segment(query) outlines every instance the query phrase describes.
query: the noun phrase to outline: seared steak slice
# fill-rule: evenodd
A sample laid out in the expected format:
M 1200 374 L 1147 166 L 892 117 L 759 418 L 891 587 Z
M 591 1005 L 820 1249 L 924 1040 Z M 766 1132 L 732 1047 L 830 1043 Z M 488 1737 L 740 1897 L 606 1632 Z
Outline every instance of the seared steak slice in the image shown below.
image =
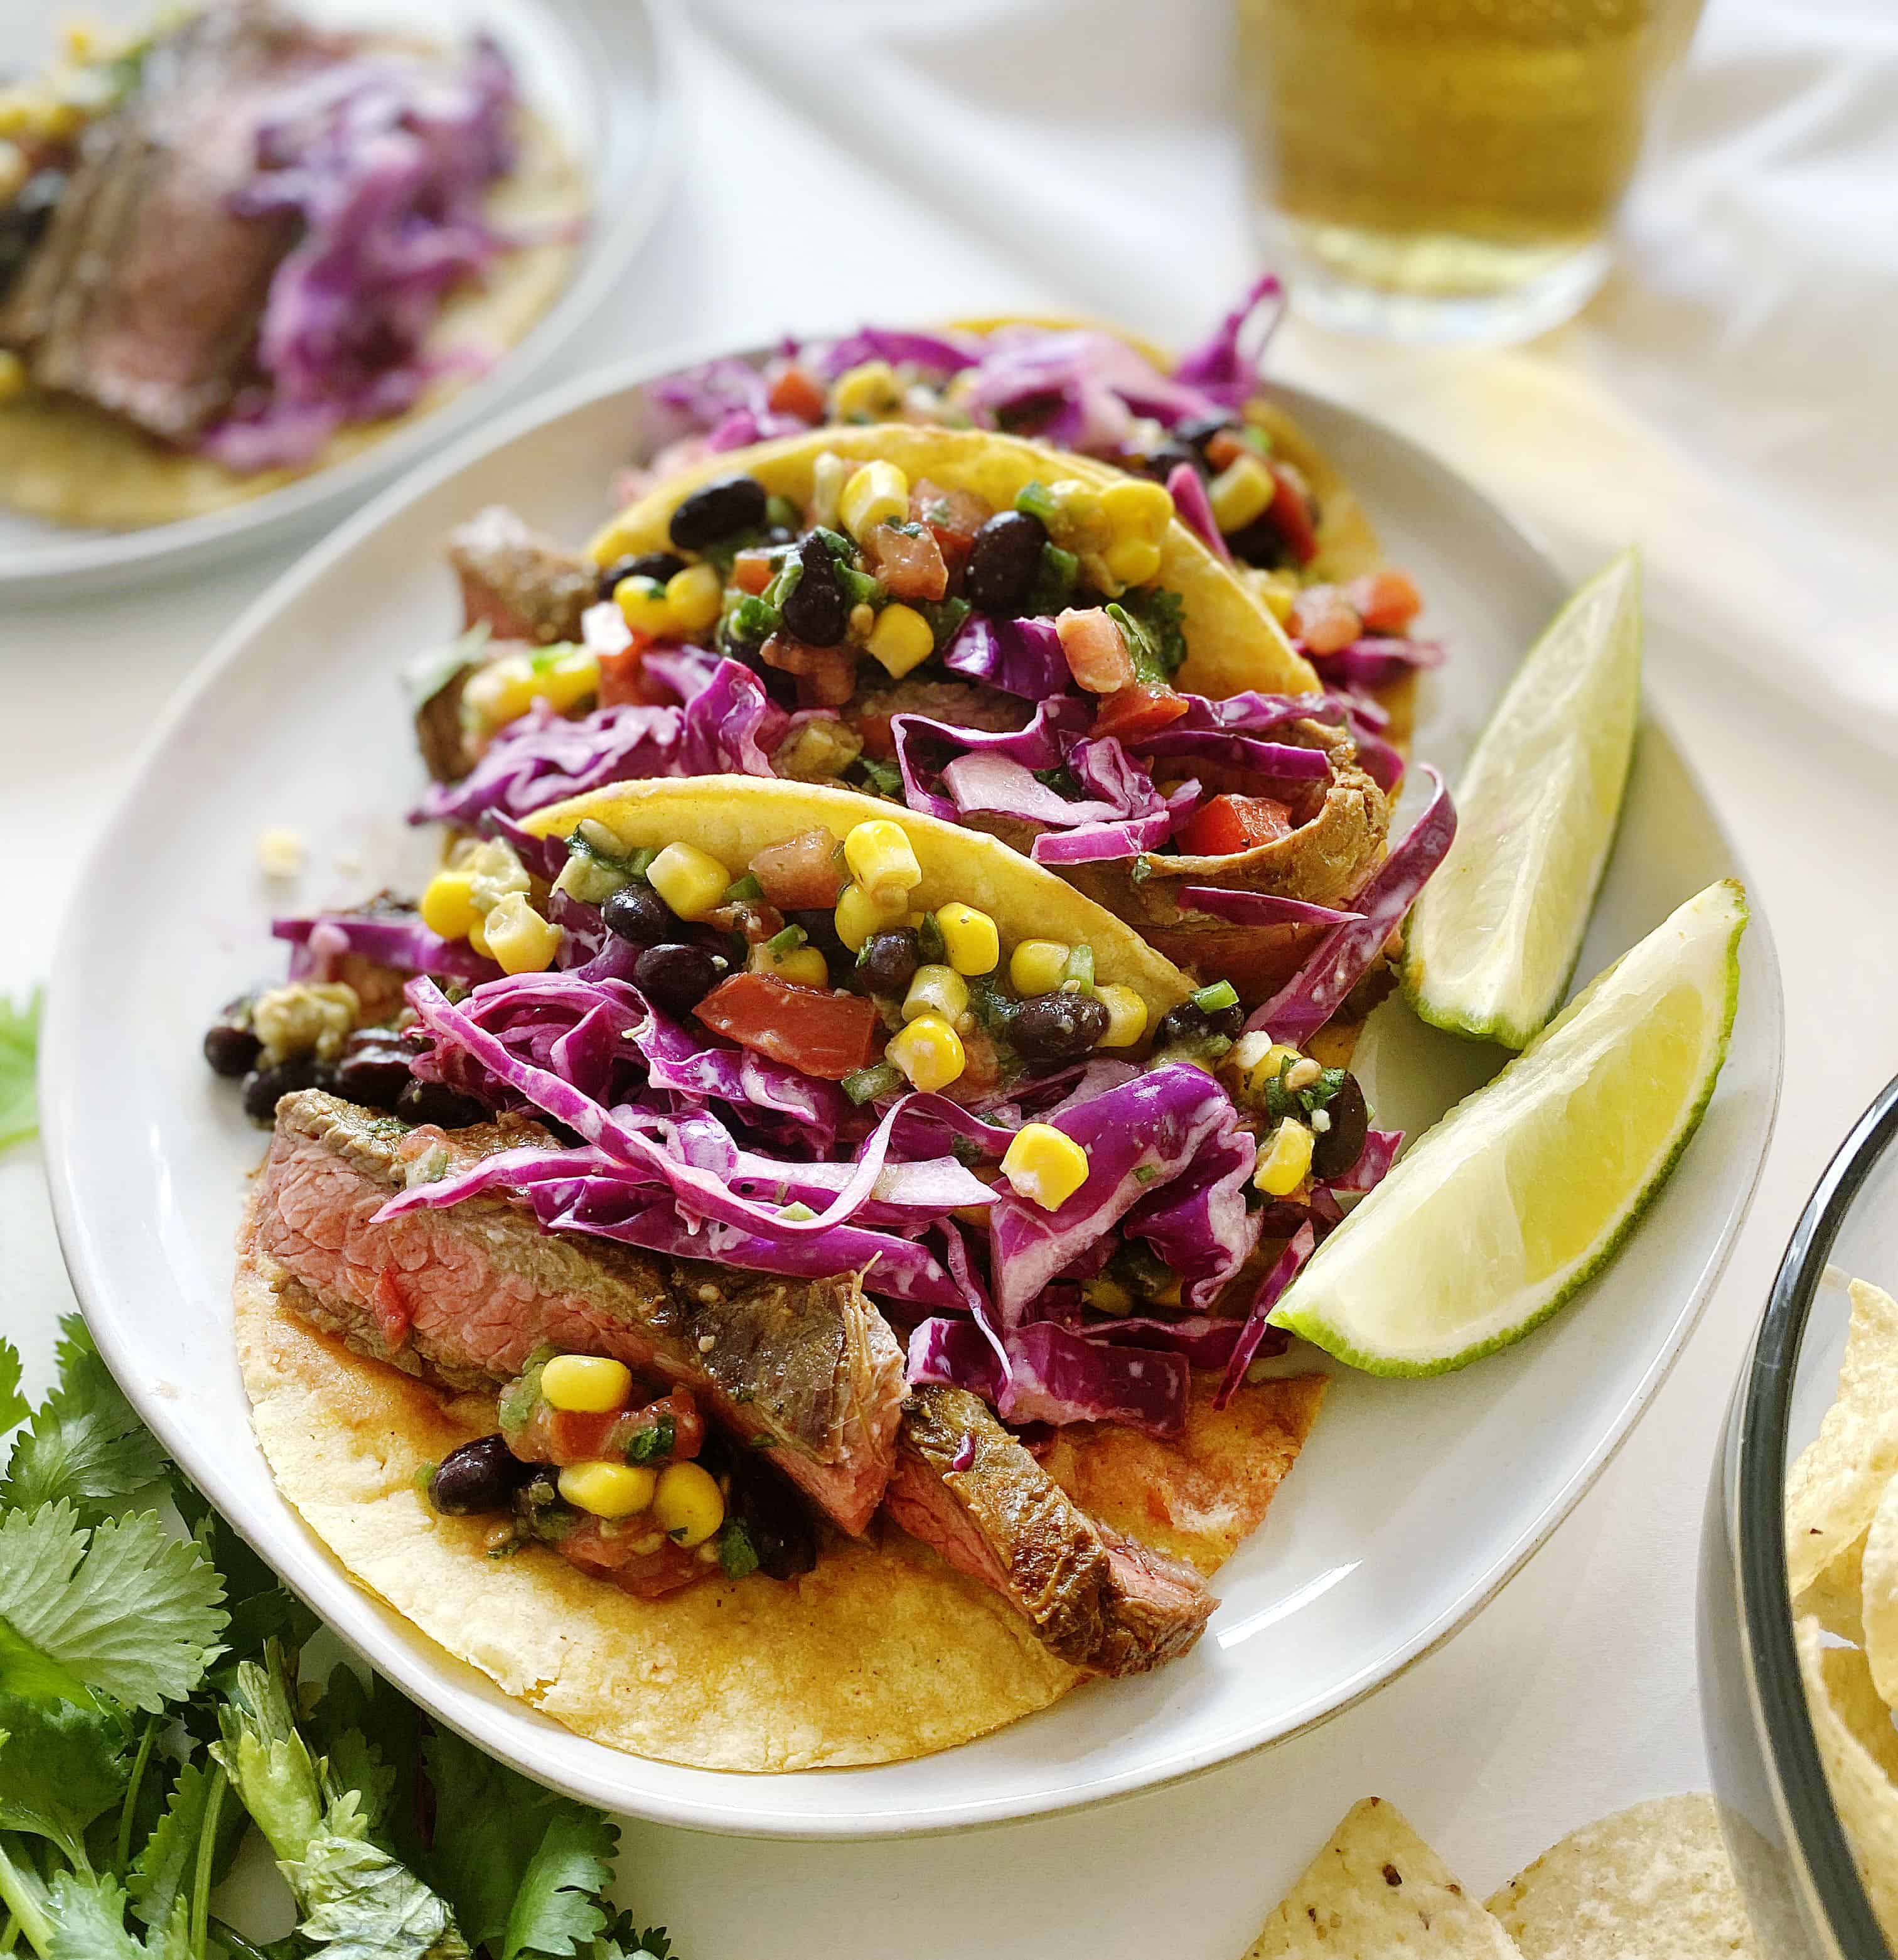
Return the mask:
M 1114 1676 L 1150 1671 L 1194 1646 L 1217 1602 L 1194 1569 L 1110 1531 L 1076 1506 L 977 1397 L 955 1388 L 922 1387 L 904 1405 L 896 1464 L 885 1502 L 891 1518 L 960 1570 L 1001 1592 L 1028 1618 L 1041 1640 L 1060 1659 L 1093 1672 Z
M 485 622 L 495 638 L 549 644 L 579 639 L 582 614 L 596 600 L 598 571 L 588 559 L 533 531 L 516 513 L 502 506 L 490 506 L 450 533 L 447 553 L 460 585 L 466 626 Z
M 173 444 L 189 443 L 227 412 L 252 371 L 253 345 L 273 274 L 296 238 L 292 215 L 240 216 L 232 197 L 253 175 L 257 130 L 289 88 L 348 52 L 347 43 L 323 36 L 262 0 L 208 8 L 151 49 L 135 96 L 85 134 L 78 165 L 47 229 L 0 312 L 0 343 L 20 352 L 38 386 L 81 396 Z
M 889 1475 L 904 1386 L 901 1351 L 853 1275 L 819 1281 L 787 1280 L 656 1255 L 580 1235 L 544 1231 L 526 1211 L 486 1198 L 374 1222 L 418 1156 L 442 1150 L 456 1163 L 547 1138 L 536 1126 L 517 1120 L 453 1133 L 406 1125 L 311 1090 L 284 1098 L 261 1182 L 254 1227 L 258 1246 L 288 1271 L 288 1303 L 356 1350 L 425 1379 L 458 1389 L 495 1388 L 521 1371 L 538 1346 L 613 1356 L 637 1370 L 689 1386 L 725 1427 L 761 1449 L 842 1528 L 860 1533 L 876 1509 Z

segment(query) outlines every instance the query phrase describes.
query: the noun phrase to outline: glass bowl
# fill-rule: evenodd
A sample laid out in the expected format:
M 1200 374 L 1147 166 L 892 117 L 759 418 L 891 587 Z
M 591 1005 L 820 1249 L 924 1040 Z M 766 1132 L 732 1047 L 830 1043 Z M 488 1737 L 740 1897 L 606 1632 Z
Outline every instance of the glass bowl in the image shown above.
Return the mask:
M 1860 1118 L 1818 1182 L 1780 1263 L 1750 1358 L 1737 1382 L 1712 1481 L 1702 1539 L 1697 1653 L 1706 1740 L 1724 1828 L 1763 1952 L 1773 1960 L 1894 1960 L 1860 1882 L 1821 1765 L 1796 1656 L 1786 1568 L 1783 1501 L 1787 1467 L 1812 1437 L 1834 1396 L 1849 1312 L 1845 1279 L 1859 1276 L 1892 1290 L 1898 1286 L 1898 1083 L 1893 1081 Z

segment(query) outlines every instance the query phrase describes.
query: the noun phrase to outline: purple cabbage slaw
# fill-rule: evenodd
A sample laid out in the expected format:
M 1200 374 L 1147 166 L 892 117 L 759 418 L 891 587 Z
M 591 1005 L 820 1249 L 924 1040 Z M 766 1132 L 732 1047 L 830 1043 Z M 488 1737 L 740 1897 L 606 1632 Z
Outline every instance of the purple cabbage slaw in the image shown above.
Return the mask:
M 324 70 L 294 90 L 256 134 L 256 174 L 235 201 L 244 215 L 294 217 L 302 234 L 272 275 L 256 353 L 269 387 L 207 433 L 199 447 L 224 466 L 242 472 L 308 463 L 338 427 L 402 413 L 448 366 L 483 368 L 489 358 L 470 347 L 449 358 L 430 356 L 424 343 L 451 289 L 482 276 L 508 243 L 484 215 L 484 192 L 515 161 L 510 123 L 518 97 L 512 72 L 498 46 L 483 36 L 456 65 L 367 56 Z
M 499 977 L 500 966 L 475 951 L 466 940 L 449 940 L 435 934 L 415 916 L 364 911 L 329 912 L 272 920 L 272 935 L 292 944 L 288 976 L 292 981 L 322 982 L 334 978 L 339 959 L 352 954 L 384 966 L 471 985 Z

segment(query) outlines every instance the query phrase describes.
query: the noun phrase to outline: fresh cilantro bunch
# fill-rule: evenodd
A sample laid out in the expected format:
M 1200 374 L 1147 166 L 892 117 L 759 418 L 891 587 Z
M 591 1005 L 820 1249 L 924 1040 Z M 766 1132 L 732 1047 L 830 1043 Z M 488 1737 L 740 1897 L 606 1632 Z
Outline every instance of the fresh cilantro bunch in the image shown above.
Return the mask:
M 673 1960 L 663 1930 L 640 1931 L 606 1904 L 618 1831 L 599 1812 L 548 1793 L 425 1720 L 386 1682 L 338 1665 L 323 1682 L 303 1678 L 299 1659 L 316 1622 L 167 1460 L 113 1382 L 77 1316 L 63 1322 L 56 1387 L 36 1411 L 23 1397 L 18 1354 L 0 1339 L 0 1955 L 29 1949 L 43 1960 Z M 264 1840 L 288 1887 L 295 1931 L 257 1945 L 219 1916 L 214 1895 L 253 1830 Z

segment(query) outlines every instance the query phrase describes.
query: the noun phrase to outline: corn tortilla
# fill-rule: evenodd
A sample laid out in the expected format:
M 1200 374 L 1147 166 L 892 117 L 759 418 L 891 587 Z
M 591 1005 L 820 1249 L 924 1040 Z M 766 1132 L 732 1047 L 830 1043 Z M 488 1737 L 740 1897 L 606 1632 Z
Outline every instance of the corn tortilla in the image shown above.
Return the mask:
M 621 511 L 592 539 L 587 550 L 596 563 L 668 548 L 671 517 L 685 495 L 705 482 L 739 472 L 753 476 L 770 492 L 803 506 L 810 501 L 816 459 L 828 452 L 857 463 L 883 460 L 898 466 L 912 482 L 927 478 L 945 488 L 965 490 L 1003 510 L 1029 482 L 1070 476 L 1099 487 L 1124 479 L 1113 466 L 1004 434 L 905 423 L 829 427 L 723 453 L 664 480 Z M 1178 679 L 1184 688 L 1219 697 L 1251 688 L 1267 692 L 1313 692 L 1320 682 L 1273 618 L 1237 574 L 1176 517 L 1168 524 L 1156 583 L 1181 596 L 1188 653 Z
M 128 530 L 202 516 L 264 495 L 310 474 L 349 460 L 434 411 L 479 375 L 472 368 L 450 368 L 433 380 L 413 406 L 398 416 L 340 428 L 308 465 L 240 474 L 196 452 L 168 447 L 120 419 L 78 399 L 32 393 L 0 409 L 0 502 L 54 523 Z M 587 183 L 580 167 L 546 123 L 523 112 L 519 119 L 517 167 L 491 191 L 487 211 L 497 224 L 554 234 L 500 256 L 484 287 L 459 289 L 445 304 L 428 338 L 431 355 L 447 359 L 462 350 L 493 356 L 517 344 L 553 303 L 568 279 L 576 246 L 559 234 L 583 218 L 590 204 Z

